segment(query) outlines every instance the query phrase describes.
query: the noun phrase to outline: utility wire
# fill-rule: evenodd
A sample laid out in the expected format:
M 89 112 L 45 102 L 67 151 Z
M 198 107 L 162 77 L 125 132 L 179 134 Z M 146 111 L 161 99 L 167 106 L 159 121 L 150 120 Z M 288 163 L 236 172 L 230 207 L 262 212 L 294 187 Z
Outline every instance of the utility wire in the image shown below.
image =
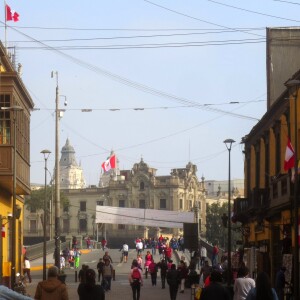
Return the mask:
M 96 73 L 107 77 L 115 81 L 144 92 L 150 94 L 163 98 L 168 99 L 171 101 L 186 105 L 195 105 L 195 108 L 213 112 L 230 115 L 231 116 L 244 119 L 251 119 L 257 121 L 257 119 L 239 114 L 234 113 L 207 106 L 203 107 L 199 106 L 201 104 L 191 100 L 161 91 L 140 83 L 131 80 L 121 76 L 113 73 L 109 71 L 91 64 L 85 62 L 79 59 L 65 53 L 45 44 L 34 38 L 14 28 L 11 29 L 26 37 L 37 42 L 37 43 L 47 47 L 52 51 L 56 53 L 70 61 L 78 65 Z M 0 23 L 4 24 L 1 20 Z
M 213 31 L 198 32 L 186 33 L 164 34 L 146 35 L 124 36 L 107 37 L 103 37 L 81 38 L 63 39 L 59 39 L 39 40 L 42 42 L 64 42 L 83 41 L 88 41 L 105 40 L 126 39 L 152 38 L 157 37 L 177 37 L 194 36 L 210 34 L 231 33 L 233 32 L 236 33 L 236 30 L 226 30 L 218 31 Z M 35 41 L 22 40 L 18 41 L 10 41 L 13 43 L 34 43 Z M 249 31 L 256 30 L 256 29 L 245 29 L 243 30 Z
M 164 6 L 160 5 L 148 0 L 143 0 L 146 2 L 150 4 L 158 7 L 171 12 L 188 18 L 202 22 L 208 24 L 212 25 L 226 29 L 235 30 L 238 32 L 240 32 L 252 35 L 259 36 L 264 36 L 262 35 L 261 35 L 246 31 L 239 29 L 232 28 L 222 25 L 212 22 L 208 21 L 195 17 L 189 15 L 169 8 Z
M 250 10 L 242 8 L 227 4 L 223 3 L 213 0 L 208 0 L 206 1 L 210 2 L 227 7 L 233 8 L 237 10 L 245 11 L 254 14 L 261 15 L 273 18 L 289 21 L 295 22 L 299 23 L 300 21 L 298 20 L 286 18 L 272 15 L 255 11 Z
M 264 43 L 266 42 L 265 38 L 261 39 L 254 39 L 232 40 L 221 41 L 189 42 L 179 42 L 155 44 L 149 44 L 127 45 L 116 45 L 94 46 L 52 46 L 57 50 L 97 50 L 128 49 L 141 49 L 148 48 L 146 49 L 153 48 L 167 48 L 190 47 L 195 47 L 210 46 L 215 45 L 213 46 L 236 45 L 245 44 L 260 43 Z M 18 46 L 19 49 L 24 50 L 49 50 L 49 47 L 44 47 Z

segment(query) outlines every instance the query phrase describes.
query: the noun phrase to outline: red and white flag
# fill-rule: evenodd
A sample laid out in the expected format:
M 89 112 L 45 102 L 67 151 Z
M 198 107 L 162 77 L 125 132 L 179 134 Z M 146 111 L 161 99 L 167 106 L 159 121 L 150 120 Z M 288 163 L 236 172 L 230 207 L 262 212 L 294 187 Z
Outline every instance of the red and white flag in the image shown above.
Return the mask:
M 116 156 L 114 153 L 113 155 L 108 158 L 110 159 L 108 159 L 104 162 L 103 162 L 101 166 L 104 171 L 105 172 L 109 171 L 111 169 L 115 169 L 116 167 Z
M 287 171 L 292 168 L 294 167 L 295 163 L 295 153 L 290 140 L 289 138 L 287 144 L 286 148 L 285 157 L 284 166 L 284 170 Z
M 16 22 L 19 21 L 19 14 L 15 11 L 11 9 L 7 4 L 6 7 L 6 21 L 12 21 Z

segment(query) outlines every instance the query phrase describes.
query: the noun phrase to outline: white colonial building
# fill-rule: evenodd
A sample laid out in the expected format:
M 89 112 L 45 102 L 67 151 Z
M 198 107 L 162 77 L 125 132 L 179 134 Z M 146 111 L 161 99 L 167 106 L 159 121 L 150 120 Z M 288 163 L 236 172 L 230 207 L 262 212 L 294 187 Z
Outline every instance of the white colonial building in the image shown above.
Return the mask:
M 194 211 L 199 219 L 200 230 L 206 227 L 206 198 L 204 178 L 199 181 L 197 177 L 197 167 L 190 162 L 183 168 L 176 168 L 171 170 L 170 175 L 160 176 L 156 174 L 157 170 L 148 166 L 142 159 L 129 170 L 122 170 L 116 169 L 106 173 L 102 174 L 98 187 L 85 187 L 82 170 L 76 162 L 74 149 L 68 140 L 62 150 L 62 155 L 60 160 L 62 191 L 69 201 L 69 205 L 61 209 L 61 235 L 66 237 L 75 236 L 84 236 L 88 235 L 100 239 L 105 236 L 110 241 L 121 241 L 133 239 L 137 236 L 147 236 L 151 237 L 157 234 L 158 228 L 148 228 L 134 225 L 112 224 L 95 224 L 96 205 L 101 205 L 119 207 L 153 209 L 177 211 Z M 39 212 L 30 212 L 26 210 L 25 234 L 26 237 L 42 236 L 42 226 Z M 162 233 L 181 233 L 180 229 L 160 228 Z

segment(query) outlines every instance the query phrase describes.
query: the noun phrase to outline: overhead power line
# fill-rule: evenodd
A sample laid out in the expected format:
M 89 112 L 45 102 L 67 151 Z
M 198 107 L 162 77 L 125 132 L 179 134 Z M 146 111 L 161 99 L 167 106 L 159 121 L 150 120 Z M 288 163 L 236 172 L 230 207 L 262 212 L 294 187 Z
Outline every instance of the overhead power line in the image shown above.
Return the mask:
M 258 119 L 235 113 L 215 108 L 208 106 L 201 106 L 201 103 L 196 102 L 185 98 L 170 94 L 137 82 L 133 81 L 129 79 L 113 73 L 109 71 L 91 64 L 85 62 L 80 59 L 74 57 L 52 47 L 20 31 L 15 28 L 11 29 L 15 31 L 29 39 L 33 40 L 42 45 L 46 47 L 50 50 L 58 54 L 68 60 L 80 66 L 88 69 L 98 74 L 100 74 L 113 80 L 121 83 L 125 85 L 144 92 L 150 94 L 176 102 L 185 105 L 194 105 L 198 109 L 214 112 L 220 114 L 225 114 L 234 117 L 245 119 L 249 119 L 257 121 Z M 1 20 L 0 24 L 4 24 Z

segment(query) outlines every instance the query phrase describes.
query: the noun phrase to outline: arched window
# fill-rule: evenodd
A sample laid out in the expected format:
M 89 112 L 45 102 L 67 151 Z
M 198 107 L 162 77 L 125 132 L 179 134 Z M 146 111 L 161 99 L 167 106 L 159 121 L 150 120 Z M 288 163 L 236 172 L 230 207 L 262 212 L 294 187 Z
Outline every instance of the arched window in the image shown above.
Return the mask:
M 144 190 L 144 182 L 142 180 L 140 183 L 140 190 Z

